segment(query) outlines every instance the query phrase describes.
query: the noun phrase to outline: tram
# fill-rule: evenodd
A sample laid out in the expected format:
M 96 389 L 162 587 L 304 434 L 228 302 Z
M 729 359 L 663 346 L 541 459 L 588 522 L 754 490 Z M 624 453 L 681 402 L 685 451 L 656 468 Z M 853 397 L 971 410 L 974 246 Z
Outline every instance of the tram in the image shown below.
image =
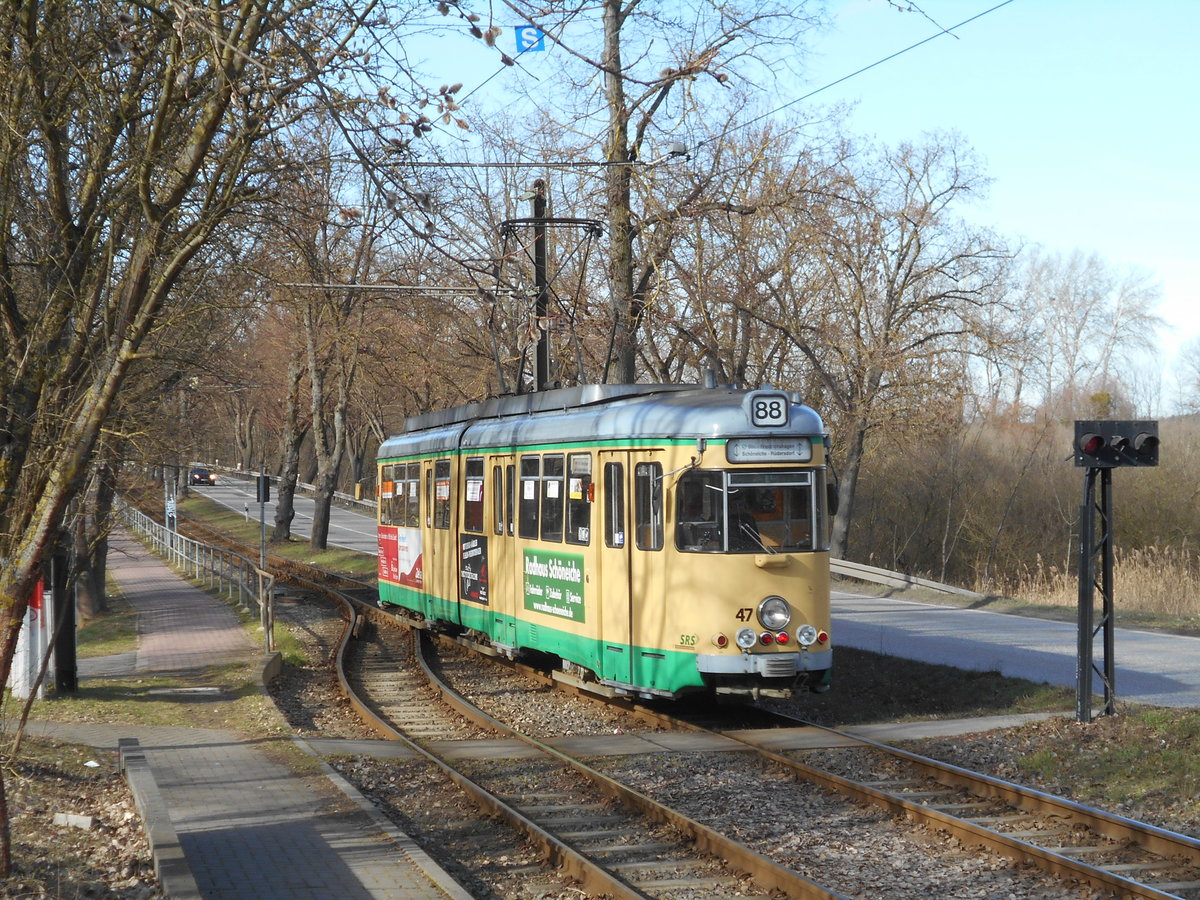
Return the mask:
M 549 658 L 565 677 L 604 693 L 674 699 L 697 693 L 786 697 L 794 688 L 829 689 L 832 654 L 830 627 L 828 441 L 819 414 L 782 390 L 747 390 L 679 385 L 589 385 L 500 398 L 407 419 L 404 432 L 383 442 L 378 453 L 379 603 L 430 627 L 452 631 L 503 655 Z

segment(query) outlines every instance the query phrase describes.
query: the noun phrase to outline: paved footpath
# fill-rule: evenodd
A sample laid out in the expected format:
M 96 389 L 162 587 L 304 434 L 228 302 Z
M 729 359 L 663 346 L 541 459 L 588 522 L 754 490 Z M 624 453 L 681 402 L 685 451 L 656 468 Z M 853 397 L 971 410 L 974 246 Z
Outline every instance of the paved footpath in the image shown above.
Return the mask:
M 333 783 L 326 791 L 316 791 L 289 769 L 270 760 L 258 744 L 232 732 L 207 729 L 40 723 L 30 732 L 116 751 L 120 739 L 136 738 L 170 819 L 155 855 L 164 887 L 171 898 L 218 900 L 329 900 L 469 898 L 421 849 L 389 823 L 330 768 L 322 767 Z M 260 652 L 227 606 L 190 586 L 126 533 L 115 533 L 110 543 L 109 568 L 129 603 L 139 611 L 137 653 L 80 662 L 80 679 L 141 672 L 169 672 L 180 676 L 201 675 L 207 666 L 261 659 Z M 200 692 L 180 692 L 180 702 L 222 702 Z M 171 866 L 161 862 L 173 854 Z

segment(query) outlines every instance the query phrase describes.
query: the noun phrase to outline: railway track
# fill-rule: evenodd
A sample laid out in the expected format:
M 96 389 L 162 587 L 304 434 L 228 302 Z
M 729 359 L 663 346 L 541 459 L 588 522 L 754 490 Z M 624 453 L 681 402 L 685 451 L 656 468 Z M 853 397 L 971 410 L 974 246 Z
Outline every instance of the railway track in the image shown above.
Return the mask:
M 395 678 L 392 666 L 407 661 L 393 615 L 357 606 L 357 616 L 377 630 L 365 640 L 375 645 L 371 651 L 349 650 L 362 664 L 346 681 L 376 731 L 404 743 L 447 775 L 489 815 L 500 817 L 541 849 L 544 857 L 579 881 L 589 894 L 626 898 L 769 896 L 773 890 L 804 898 L 835 898 L 840 896 L 709 828 L 637 792 L 542 741 L 516 731 L 470 703 L 440 678 L 431 659 L 435 638 L 420 629 L 412 629 L 413 655 L 426 679 Z M 524 751 L 488 759 L 454 758 L 437 746 L 461 734 L 462 726 L 439 712 L 428 696 L 431 684 L 449 711 L 490 734 L 521 742 Z
M 718 731 L 724 737 L 738 742 L 762 759 L 788 770 L 803 784 L 813 784 L 949 836 L 962 846 L 983 847 L 998 855 L 1115 896 L 1155 898 L 1200 898 L 1200 840 L 1182 835 L 849 734 L 760 709 L 751 710 L 757 728 Z M 661 728 L 713 734 L 712 725 L 699 725 L 675 715 L 637 708 L 638 717 Z M 814 749 L 779 751 L 780 728 L 788 728 L 790 741 L 811 745 Z M 570 680 L 526 670 L 526 674 L 548 683 Z
M 1126 818 L 844 732 L 781 716 L 784 727 L 801 727 L 821 749 L 786 753 L 771 748 L 770 731 L 725 733 L 761 755 L 809 781 L 951 835 L 964 844 L 979 845 L 1010 858 L 1123 897 L 1200 897 L 1200 840 Z
M 437 762 L 487 814 L 501 816 L 541 847 L 544 856 L 579 880 L 588 894 L 629 897 L 767 896 L 774 890 L 795 897 L 836 897 L 844 895 L 819 883 L 819 867 L 814 878 L 726 836 L 719 828 L 708 825 L 628 785 L 627 772 L 614 778 L 538 739 L 517 732 L 466 701 L 438 677 L 439 662 L 429 659 L 435 639 L 421 632 L 417 660 L 443 699 L 459 714 L 493 731 L 521 741 L 527 749 L 517 753 L 505 749 L 500 758 L 453 760 L 438 755 Z M 392 677 L 382 689 L 366 680 L 359 688 L 367 697 L 363 705 L 384 711 L 392 703 L 430 708 L 428 696 L 410 692 L 408 699 L 397 698 Z M 394 629 L 393 616 L 370 608 L 358 613 L 384 635 Z M 425 753 L 436 755 L 433 746 L 449 737 L 443 728 L 413 742 Z M 394 650 L 381 659 L 385 672 L 410 661 Z M 406 691 L 425 691 L 416 681 L 408 679 Z M 382 733 L 389 727 L 385 722 L 376 728 Z M 665 724 L 678 729 L 681 723 L 674 721 Z M 367 632 L 359 625 L 360 641 Z
M 1121 897 L 1152 898 L 1200 898 L 1200 840 L 871 740 L 758 707 L 747 708 L 732 728 L 709 715 L 685 716 L 639 707 L 637 717 L 657 727 L 720 734 L 806 781 L 951 836 L 963 845 L 980 846 L 1006 857 Z M 528 677 L 558 682 L 534 671 L 526 671 Z M 779 750 L 780 746 L 808 745 L 811 749 Z M 579 691 L 578 685 L 560 685 Z
M 628 786 L 628 772 L 614 779 L 541 741 L 517 732 L 472 705 L 439 680 L 430 656 L 433 640 L 417 630 L 419 653 L 403 646 L 395 617 L 365 602 L 366 589 L 341 585 L 350 623 L 341 642 L 347 669 L 343 687 L 378 733 L 405 742 L 436 765 L 490 815 L 502 816 L 540 847 L 545 857 L 580 881 L 590 893 L 627 897 L 766 895 L 773 890 L 797 897 L 840 897 L 812 879 Z M 843 733 L 790 719 L 774 723 L 801 732 L 812 749 L 780 749 L 779 731 L 765 726 L 720 733 L 805 785 L 814 785 L 949 835 L 964 847 L 983 846 L 995 853 L 1113 896 L 1200 898 L 1200 841 Z M 428 749 L 438 744 L 500 733 L 523 742 L 528 749 L 513 758 L 452 762 Z M 713 733 L 710 727 L 641 708 L 629 711 L 658 728 Z M 414 676 L 414 662 L 424 669 L 423 677 Z M 434 712 L 444 702 L 454 711 Z M 526 677 L 547 677 L 526 669 Z

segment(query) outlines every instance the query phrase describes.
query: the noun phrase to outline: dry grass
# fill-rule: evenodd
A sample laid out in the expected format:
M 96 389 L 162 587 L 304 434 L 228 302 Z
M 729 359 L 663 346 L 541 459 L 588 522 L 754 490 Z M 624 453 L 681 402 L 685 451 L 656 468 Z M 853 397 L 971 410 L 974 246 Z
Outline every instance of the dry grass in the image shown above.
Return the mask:
M 1139 550 L 1118 550 L 1114 553 L 1113 590 L 1114 600 L 1121 609 L 1156 616 L 1176 618 L 1186 621 L 1200 620 L 1200 559 L 1195 552 L 1176 547 L 1151 547 Z M 1075 571 L 1066 571 L 1039 558 L 1034 568 L 1023 572 L 1006 591 L 1027 602 L 1055 606 L 1075 607 L 1078 602 L 1078 577 Z

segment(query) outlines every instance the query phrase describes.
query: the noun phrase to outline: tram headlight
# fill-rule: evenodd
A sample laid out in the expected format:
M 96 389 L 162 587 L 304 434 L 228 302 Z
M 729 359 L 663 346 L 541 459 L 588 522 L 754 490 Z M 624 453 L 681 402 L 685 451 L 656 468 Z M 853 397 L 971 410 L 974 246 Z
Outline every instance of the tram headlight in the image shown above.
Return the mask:
M 801 625 L 797 630 L 796 635 L 797 642 L 804 647 L 812 646 L 818 639 L 818 630 L 810 624 Z
M 791 618 L 791 607 L 785 599 L 776 595 L 771 595 L 760 602 L 758 609 L 758 618 L 763 627 L 775 631 L 780 631 L 787 627 Z
M 742 627 L 736 632 L 735 641 L 739 648 L 747 651 L 757 643 L 758 637 L 754 630 L 748 627 Z

